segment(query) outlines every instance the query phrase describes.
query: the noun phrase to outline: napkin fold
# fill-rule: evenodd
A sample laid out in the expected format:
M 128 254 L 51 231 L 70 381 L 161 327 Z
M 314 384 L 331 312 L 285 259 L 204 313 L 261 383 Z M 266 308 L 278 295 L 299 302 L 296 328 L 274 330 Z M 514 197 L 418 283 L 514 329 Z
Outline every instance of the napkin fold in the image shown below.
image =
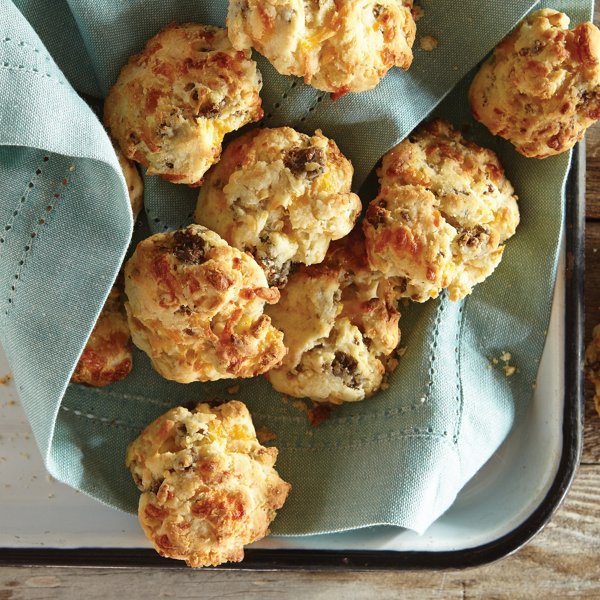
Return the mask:
M 331 101 L 329 96 L 302 84 L 300 79 L 278 75 L 264 59 L 256 55 L 263 77 L 264 126 L 288 125 L 311 134 L 317 127 L 336 141 L 355 166 L 354 187 L 367 202 L 376 192 L 371 172 L 378 159 L 434 110 L 460 127 L 469 123 L 469 138 L 496 149 L 520 198 L 521 224 L 496 272 L 462 303 L 444 299 L 403 306 L 401 320 L 403 356 L 388 389 L 361 403 L 339 407 L 319 428 L 310 427 L 299 405 L 273 391 L 263 378 L 242 381 L 238 397 L 249 405 L 256 427 L 265 425 L 277 434 L 278 470 L 294 489 L 272 528 L 275 534 L 306 535 L 384 524 L 423 531 L 451 505 L 457 493 L 498 448 L 529 401 L 545 339 L 562 230 L 564 183 L 569 164 L 568 154 L 536 162 L 519 156 L 507 143 L 492 137 L 468 115 L 466 94 L 471 70 L 535 3 L 531 0 L 479 1 L 422 0 L 425 16 L 418 22 L 414 64 L 407 73 L 394 68 L 375 90 Z M 127 380 L 99 389 L 69 384 L 69 378 L 126 253 L 133 230 L 125 185 L 114 152 L 101 124 L 77 92 L 103 98 L 129 56 L 141 49 L 147 39 L 172 20 L 224 25 L 226 2 L 191 0 L 56 0 L 0 0 L 0 291 L 0 338 L 47 469 L 54 477 L 114 507 L 135 512 L 139 494 L 123 464 L 125 448 L 151 420 L 174 405 L 229 396 L 225 390 L 232 382 L 179 385 L 158 377 L 142 352 L 134 351 L 134 370 Z M 146 176 L 145 221 L 135 238 L 190 223 L 198 191 Z M 590 0 L 562 0 L 551 5 L 570 14 L 574 23 L 590 19 Z M 492 360 L 508 350 L 518 371 L 510 378 Z M 419 49 L 419 37 L 432 34 L 439 42 L 432 53 Z

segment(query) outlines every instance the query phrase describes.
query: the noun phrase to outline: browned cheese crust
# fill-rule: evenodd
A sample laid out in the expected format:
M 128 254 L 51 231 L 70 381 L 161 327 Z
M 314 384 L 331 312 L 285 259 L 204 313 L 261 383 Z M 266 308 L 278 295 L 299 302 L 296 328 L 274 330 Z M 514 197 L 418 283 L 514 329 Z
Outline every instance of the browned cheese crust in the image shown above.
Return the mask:
M 262 83 L 261 76 L 249 50 L 233 50 L 224 29 L 190 23 L 179 25 L 171 24 L 149 40 L 141 53 L 131 57 L 120 73 L 105 102 L 104 123 L 126 157 L 137 161 L 146 167 L 149 175 L 157 174 L 172 182 L 199 185 L 205 172 L 219 158 L 224 135 L 262 117 L 261 100 L 259 94 Z
M 600 31 L 591 23 L 582 23 L 569 31 L 569 19 L 565 14 L 549 9 L 543 9 L 529 15 L 495 50 L 494 54 L 481 68 L 472 83 L 469 96 L 473 115 L 493 133 L 510 141 L 520 153 L 527 157 L 544 158 L 566 151 L 582 138 L 586 129 L 600 117 Z
M 380 182 L 380 194 L 369 205 L 363 225 L 370 266 L 390 277 L 399 278 L 398 293 L 419 302 L 436 297 L 446 287 L 452 300 L 458 300 L 471 293 L 473 286 L 490 275 L 501 260 L 505 241 L 514 234 L 519 221 L 517 198 L 495 153 L 466 141 L 447 121 L 435 120 L 423 126 L 385 155 L 378 171 Z
M 143 182 L 134 163 L 125 157 L 119 149 L 115 146 L 115 151 L 127 185 L 128 195 L 132 211 L 134 221 L 136 220 L 143 206 Z
M 273 327 L 269 317 L 263 314 L 264 303 L 275 303 L 279 298 L 278 290 L 269 288 L 263 271 L 251 256 L 231 247 L 215 233 L 199 225 L 193 225 L 178 231 L 154 235 L 141 242 L 125 266 L 126 309 L 134 343 L 149 356 L 155 369 L 165 378 L 184 383 L 259 375 L 279 363 L 286 351 L 282 341 L 282 333 Z
M 130 334 L 124 309 L 117 286 L 113 286 L 76 367 L 71 379 L 74 383 L 81 383 L 96 387 L 100 387 L 124 379 L 130 372 L 132 368 L 132 356 L 130 340 Z
M 291 486 L 280 478 L 274 467 L 278 449 L 262 447 L 257 440 L 251 417 L 245 405 L 238 401 L 232 401 L 212 409 L 208 404 L 200 404 L 192 411 L 182 407 L 173 408 L 150 424 L 127 449 L 126 463 L 141 494 L 138 512 L 139 521 L 147 537 L 162 556 L 183 560 L 191 567 L 216 566 L 225 562 L 240 562 L 244 556 L 243 546 L 260 539 L 269 533 L 269 526 L 286 499 Z

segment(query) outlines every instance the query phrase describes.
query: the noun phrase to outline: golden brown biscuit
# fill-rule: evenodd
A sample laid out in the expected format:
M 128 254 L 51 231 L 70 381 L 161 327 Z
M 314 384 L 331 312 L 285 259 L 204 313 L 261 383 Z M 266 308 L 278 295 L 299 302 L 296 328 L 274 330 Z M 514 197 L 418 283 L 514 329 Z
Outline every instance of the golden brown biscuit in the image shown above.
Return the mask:
M 262 84 L 261 77 L 249 50 L 237 51 L 232 48 L 224 29 L 190 23 L 179 25 L 171 24 L 148 41 L 142 53 L 131 57 L 120 73 L 105 102 L 104 121 L 111 135 L 118 143 L 125 156 L 146 166 L 148 175 L 157 174 L 170 181 L 192 185 L 200 185 L 204 174 L 212 164 L 218 160 L 224 135 L 262 117 L 261 100 L 259 94 Z
M 182 407 L 173 408 L 150 424 L 127 449 L 126 464 L 142 494 L 139 501 L 138 518 L 145 533 L 161 556 L 184 560 L 191 567 L 215 566 L 225 562 L 240 562 L 244 555 L 243 546 L 260 539 L 269 533 L 269 526 L 286 499 L 291 486 L 280 478 L 274 467 L 278 449 L 262 447 L 258 442 L 249 412 L 244 404 L 237 400 L 212 408 L 207 404 L 199 404 L 192 412 Z
M 569 150 L 583 135 L 586 129 L 600 117 L 600 31 L 591 23 L 583 23 L 569 31 L 569 19 L 565 14 L 549 9 L 542 9 L 531 14 L 506 38 L 498 45 L 493 56 L 483 65 L 473 81 L 469 95 L 473 115 L 493 133 L 510 141 L 520 153 L 528 157 L 543 158 Z
M 130 340 L 130 334 L 124 309 L 117 286 L 112 286 L 104 306 L 82 353 L 71 379 L 72 382 L 85 384 L 96 387 L 100 387 L 124 379 L 130 372 L 132 368 L 132 356 Z
M 251 377 L 262 373 L 279 363 L 286 351 L 282 341 L 283 334 L 273 327 L 269 317 L 263 314 L 264 304 L 279 300 L 279 290 L 269 288 L 263 271 L 252 257 L 231 247 L 215 233 L 196 224 L 177 231 L 154 235 L 141 242 L 125 266 L 126 311 L 134 343 L 149 356 L 154 367 L 163 377 L 183 383 L 241 377 Z
M 134 163 L 126 158 L 120 150 L 115 146 L 115 151 L 125 179 L 128 190 L 128 195 L 132 209 L 133 219 L 135 221 L 139 215 L 143 205 L 143 182 Z
M 504 242 L 514 234 L 519 221 L 517 198 L 495 153 L 467 141 L 446 121 L 436 120 L 423 126 L 385 155 L 379 169 L 380 193 L 370 204 L 363 224 L 370 266 L 388 276 L 401 278 L 399 292 L 404 296 L 420 302 L 437 297 L 443 288 L 447 288 L 451 300 L 458 300 L 471 293 L 473 286 L 488 277 L 500 262 L 504 249 Z
M 291 262 L 310 264 L 321 262 L 324 258 L 331 240 L 339 239 L 349 233 L 360 213 L 361 203 L 357 195 L 350 192 L 353 169 L 351 163 L 341 153 L 335 143 L 317 131 L 314 136 L 305 135 L 287 127 L 253 130 L 236 139 L 226 147 L 221 160 L 209 173 L 199 195 L 195 216 L 196 221 L 215 231 L 234 247 L 251 252 L 264 269 L 271 284 L 284 285 Z
M 284 343 L 290 349 L 281 366 L 269 371 L 266 376 L 277 391 L 296 397 L 307 397 L 317 402 L 341 403 L 362 400 L 371 395 L 380 387 L 385 370 L 385 361 L 398 345 L 400 337 L 394 282 L 369 269 L 362 235 L 357 231 L 350 236 L 333 244 L 324 262 L 310 267 L 302 267 L 292 274 L 286 287 L 282 290 L 280 302 L 267 309 L 275 325 L 284 332 Z
M 594 327 L 592 340 L 587 347 L 585 356 L 588 369 L 587 374 L 588 378 L 595 387 L 594 401 L 596 410 L 600 416 L 600 323 Z
M 252 46 L 265 56 L 281 74 L 302 76 L 307 84 L 339 96 L 348 93 L 373 89 L 392 66 L 408 69 L 413 57 L 411 49 L 415 38 L 415 23 L 411 14 L 412 0 L 321 0 L 317 3 L 303 0 L 230 0 L 227 22 L 229 37 L 234 47 L 241 50 Z

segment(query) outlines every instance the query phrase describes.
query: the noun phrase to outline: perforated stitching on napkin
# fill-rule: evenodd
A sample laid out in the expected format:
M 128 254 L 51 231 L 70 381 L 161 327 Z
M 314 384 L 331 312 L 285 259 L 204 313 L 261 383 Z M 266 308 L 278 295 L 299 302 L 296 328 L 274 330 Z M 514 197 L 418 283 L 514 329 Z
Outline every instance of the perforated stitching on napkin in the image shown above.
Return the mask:
M 350 443 L 342 443 L 306 444 L 285 445 L 278 443 L 277 446 L 278 450 L 316 450 L 321 451 L 325 450 L 358 448 L 404 438 L 425 438 L 429 439 L 434 438 L 438 439 L 453 448 L 454 446 L 448 437 L 447 432 L 431 432 L 427 430 L 418 430 L 412 428 L 405 430 L 401 430 L 391 433 L 378 436 L 361 437 Z
M 39 54 L 43 54 L 44 60 L 47 62 L 51 62 L 50 56 L 44 53 L 37 47 L 23 40 L 15 40 L 7 36 L 0 41 L 3 43 L 11 43 L 19 46 L 20 47 L 28 48 L 32 49 L 35 53 Z
M 278 102 L 274 104 L 273 108 L 276 112 L 286 100 L 287 101 L 290 92 L 297 87 L 299 81 L 294 80 L 291 84 L 281 95 L 281 97 L 284 102 Z M 271 120 L 273 116 L 273 112 L 269 112 L 264 118 L 259 125 L 259 127 L 264 127 L 267 122 Z
M 35 228 L 30 234 L 30 241 L 24 246 L 23 251 L 17 265 L 17 271 L 16 271 L 8 300 L 8 307 L 5 311 L 5 315 L 9 315 L 11 306 L 14 304 L 14 299 L 17 289 L 17 285 L 27 264 L 27 257 L 32 249 L 41 227 L 47 227 L 50 221 L 50 217 L 57 205 L 58 201 L 61 197 L 61 193 L 53 193 L 53 200 L 45 206 L 43 214 L 37 219 Z M 36 177 L 43 173 L 40 167 L 35 172 L 35 177 L 32 178 L 28 184 L 27 192 L 21 198 L 21 204 L 25 202 L 29 195 L 29 193 L 35 186 L 34 182 Z M 68 185 L 69 180 L 66 176 L 62 181 L 63 186 Z M 50 157 L 44 156 L 44 162 L 48 161 Z
M 320 94 L 319 94 L 313 104 L 309 108 L 307 112 L 304 116 L 300 118 L 300 122 L 304 122 L 310 115 L 320 104 L 324 98 L 324 97 L 328 94 L 324 92 Z
M 112 397 L 122 402 L 124 398 L 128 400 L 136 401 L 143 401 L 161 408 L 169 408 L 175 405 L 171 402 L 138 395 L 124 393 L 122 392 L 115 392 L 102 388 L 86 387 L 86 391 L 94 393 L 99 395 Z
M 34 176 L 31 177 L 25 190 L 18 201 L 14 206 L 9 218 L 4 227 L 4 232 L 0 234 L 0 243 L 4 243 L 5 239 L 8 237 L 9 233 L 13 228 L 15 218 L 19 216 L 23 206 L 26 202 L 38 176 L 42 173 L 42 165 L 36 169 Z M 43 161 L 45 163 L 49 161 L 49 156 L 44 156 Z
M 139 426 L 135 426 L 131 424 L 121 420 L 98 416 L 91 413 L 87 413 L 64 406 L 59 407 L 65 412 L 87 420 L 96 421 L 112 427 L 118 427 L 134 431 L 135 432 L 140 432 L 144 427 L 143 425 Z
M 366 436 L 355 439 L 351 443 L 321 444 L 304 444 L 284 445 L 278 444 L 278 449 L 297 449 L 318 450 L 352 448 L 375 444 L 405 437 L 424 437 L 429 438 L 433 437 L 449 443 L 447 432 L 437 432 L 414 427 L 377 436 Z M 141 431 L 147 425 L 135 425 L 129 422 L 118 419 L 102 416 L 89 412 L 85 412 L 62 405 L 60 408 L 65 412 L 76 416 L 80 418 L 104 424 L 113 427 L 119 427 L 137 432 Z
M 456 376 L 457 383 L 456 384 L 456 413 L 457 417 L 452 440 L 454 444 L 458 443 L 462 422 L 464 402 L 464 398 L 461 373 L 460 342 L 462 337 L 464 325 L 464 304 L 459 307 L 459 321 L 458 330 L 456 334 L 455 343 L 456 341 L 455 350 Z
M 193 216 L 193 211 L 187 215 L 187 222 L 174 227 L 165 221 L 158 217 L 152 217 L 152 212 L 150 208 L 146 207 L 145 210 L 147 216 L 150 221 L 157 225 L 162 225 L 163 232 L 174 229 L 180 229 L 187 226 L 191 220 Z
M 13 65 L 6 61 L 4 61 L 0 64 L 0 68 L 4 69 L 8 71 L 17 72 L 28 73 L 48 79 L 57 83 L 61 85 L 65 85 L 65 82 L 55 77 L 50 73 L 39 70 L 37 67 L 27 67 L 23 65 Z

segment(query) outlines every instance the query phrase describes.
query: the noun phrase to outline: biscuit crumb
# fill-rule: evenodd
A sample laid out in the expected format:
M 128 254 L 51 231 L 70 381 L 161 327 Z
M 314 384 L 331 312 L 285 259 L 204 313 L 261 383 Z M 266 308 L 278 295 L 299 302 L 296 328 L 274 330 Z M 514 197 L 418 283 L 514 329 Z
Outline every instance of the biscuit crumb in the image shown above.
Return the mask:
M 233 395 L 238 394 L 240 390 L 240 385 L 232 385 L 234 386 L 227 387 L 226 390 L 227 393 Z
M 9 383 L 12 379 L 12 374 L 10 373 L 8 373 L 1 377 L 0 378 L 0 385 L 5 385 Z
M 308 412 L 308 407 L 304 401 L 300 400 L 295 400 L 292 402 L 292 406 L 296 409 L 302 412 Z
M 381 385 L 380 388 L 382 390 L 387 390 L 390 388 L 390 384 L 385 380 L 384 380 Z
M 399 346 L 396 352 L 397 356 L 401 358 L 402 357 L 404 356 L 407 350 L 407 347 L 405 346 Z
M 437 47 L 438 43 L 437 39 L 435 37 L 427 35 L 420 38 L 419 43 L 421 49 L 427 52 L 431 52 Z
M 506 351 L 504 351 L 500 357 L 502 361 L 506 363 L 510 361 L 512 357 L 511 353 Z
M 308 418 L 311 426 L 316 427 L 318 426 L 328 419 L 331 415 L 332 410 L 332 406 L 325 404 L 319 404 L 308 410 Z
M 507 364 L 503 366 L 503 369 L 506 377 L 510 377 L 516 373 L 516 367 Z
M 418 5 L 414 5 L 411 11 L 413 18 L 415 22 L 419 21 L 422 17 L 424 17 L 425 13 L 424 9 L 420 6 Z
M 277 435 L 266 426 L 261 426 L 256 432 L 257 440 L 262 444 L 272 441 L 277 439 Z

